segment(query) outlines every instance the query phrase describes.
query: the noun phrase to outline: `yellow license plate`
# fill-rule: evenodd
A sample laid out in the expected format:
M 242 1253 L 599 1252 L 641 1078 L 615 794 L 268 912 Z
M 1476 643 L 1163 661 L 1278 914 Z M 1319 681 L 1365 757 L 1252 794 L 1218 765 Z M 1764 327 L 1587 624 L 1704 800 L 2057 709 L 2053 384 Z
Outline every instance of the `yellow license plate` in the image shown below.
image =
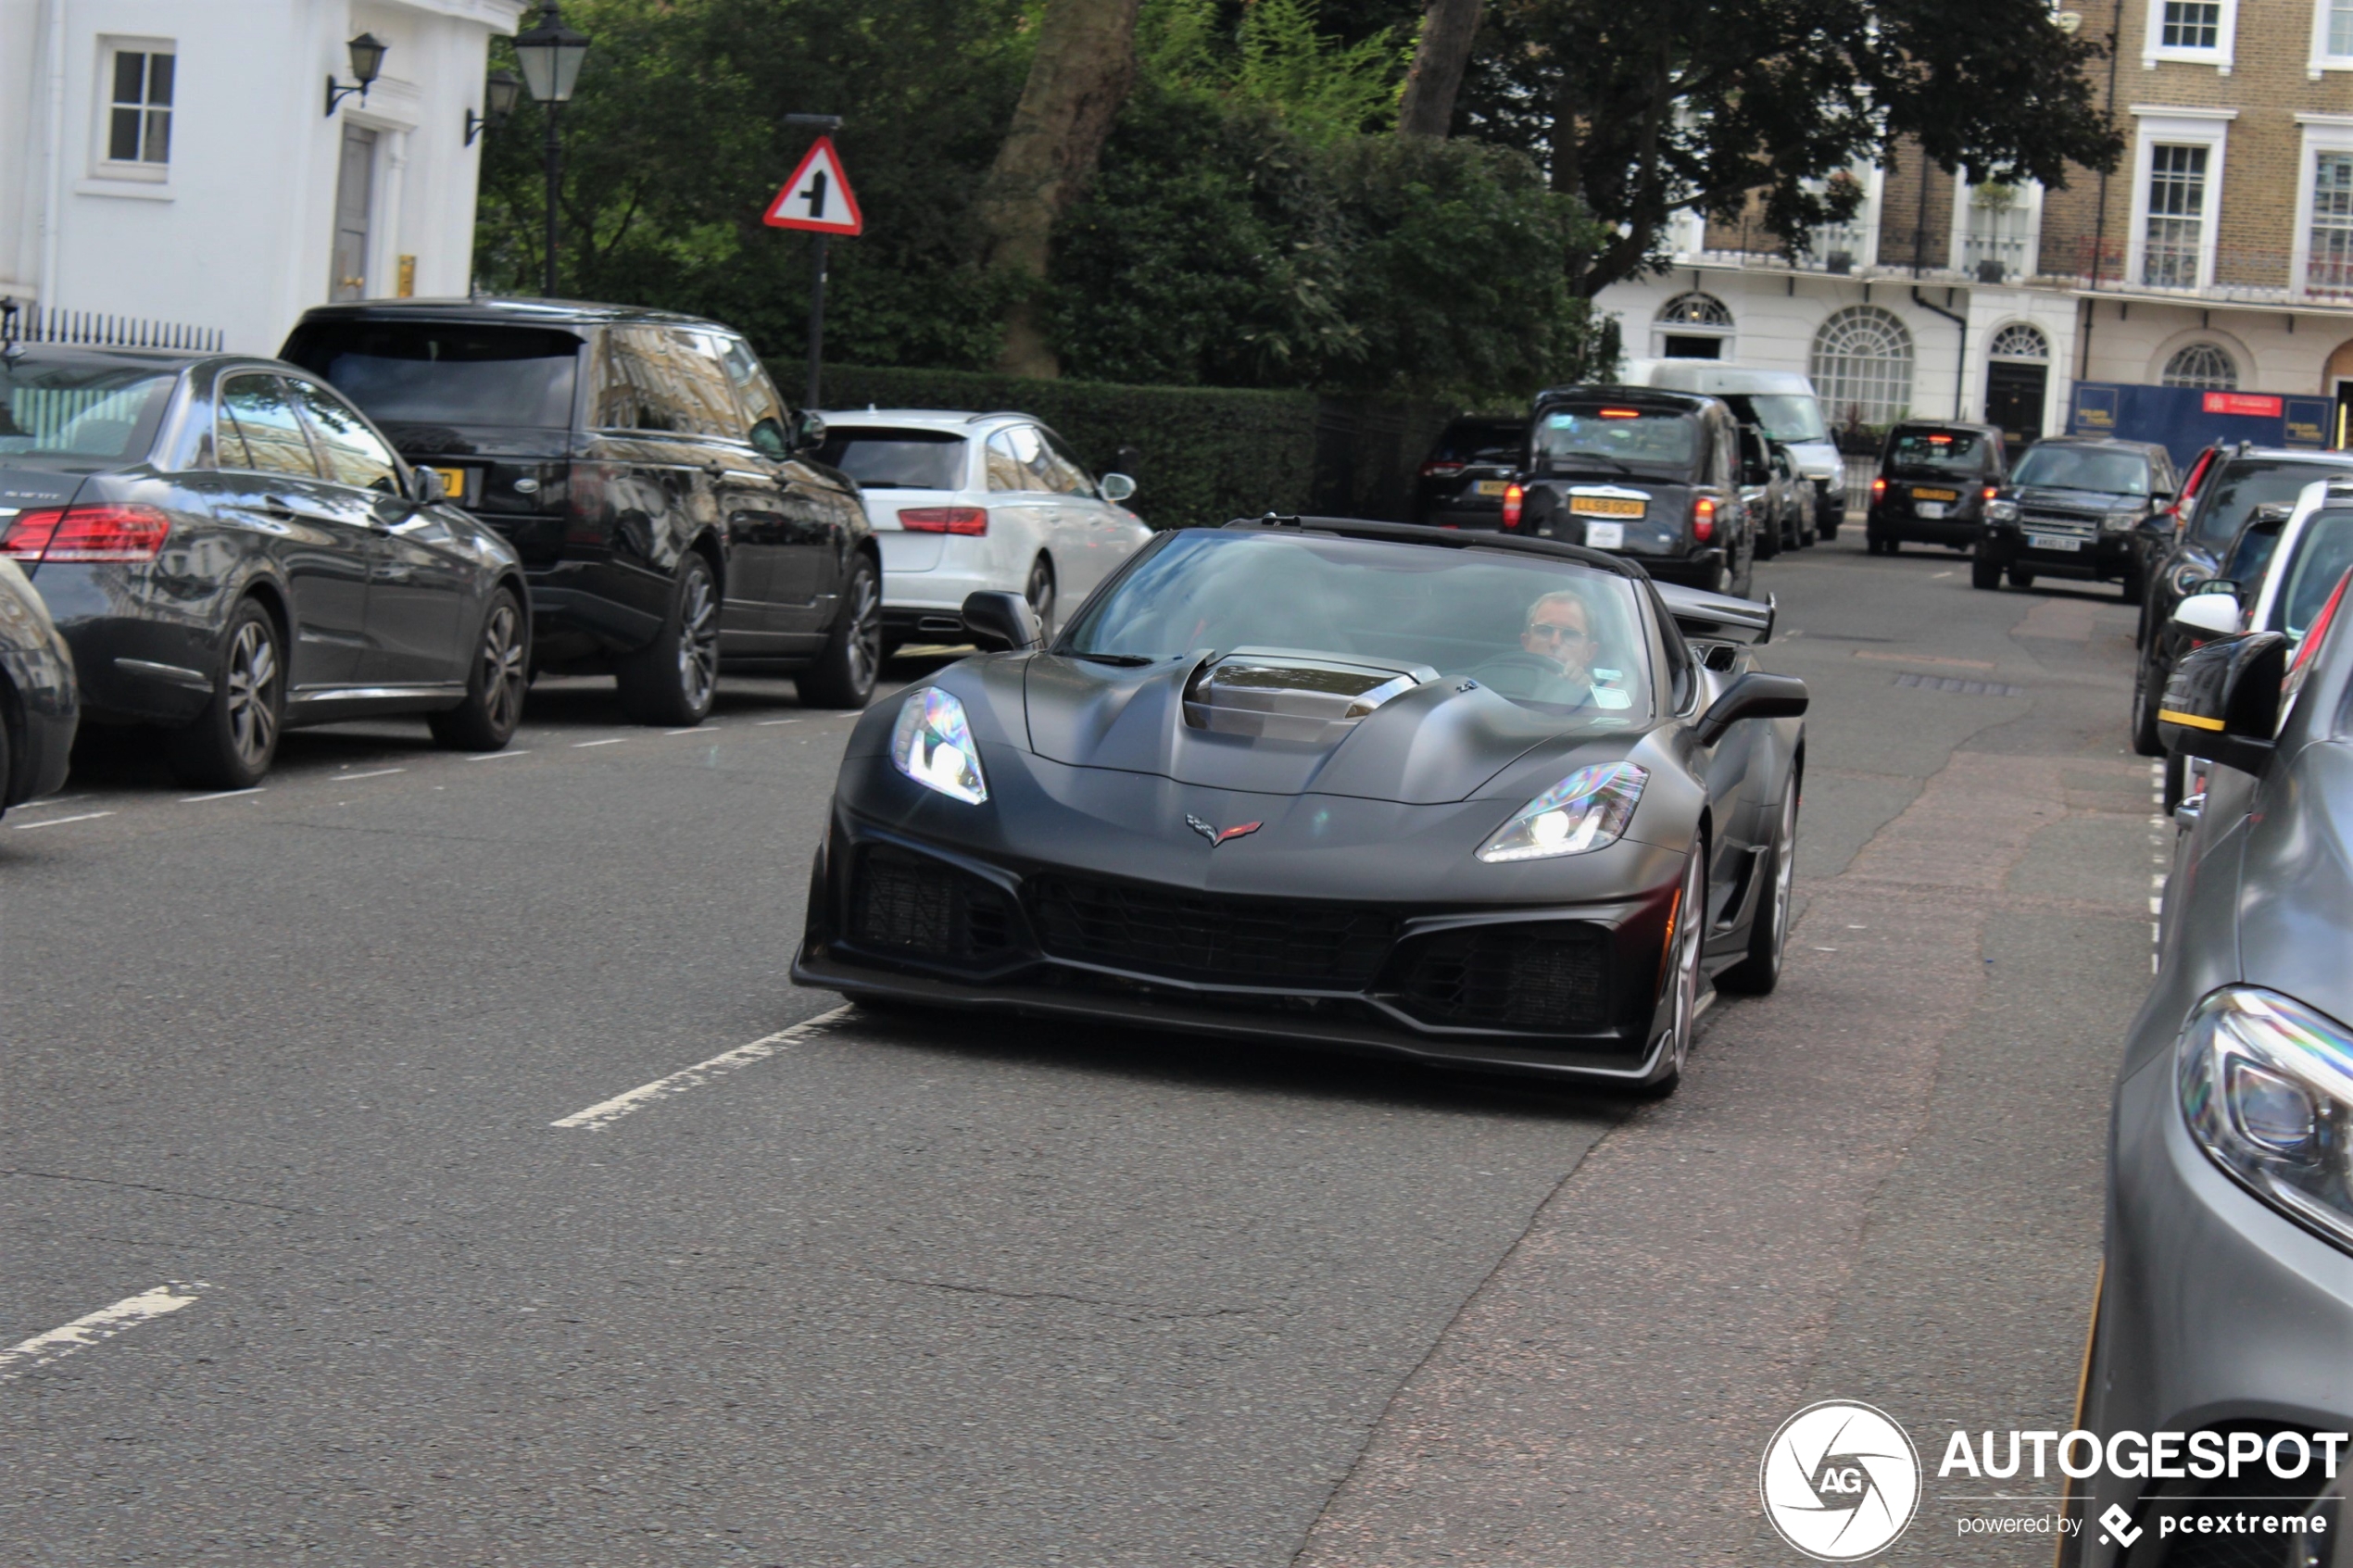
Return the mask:
M 1911 492 L 1912 497 L 1917 500 L 1951 502 L 1959 499 L 1959 493 L 1954 490 L 1914 487 Z
M 466 470 L 458 468 L 437 467 L 434 470 L 440 478 L 447 498 L 453 501 L 462 501 L 465 494 Z
M 1480 481 L 1476 483 L 1476 495 L 1482 496 L 1501 496 L 1506 492 L 1508 481 Z
M 1601 496 L 1572 495 L 1570 499 L 1570 510 L 1573 515 L 1632 518 L 1639 519 L 1645 515 L 1646 502 L 1637 499 Z

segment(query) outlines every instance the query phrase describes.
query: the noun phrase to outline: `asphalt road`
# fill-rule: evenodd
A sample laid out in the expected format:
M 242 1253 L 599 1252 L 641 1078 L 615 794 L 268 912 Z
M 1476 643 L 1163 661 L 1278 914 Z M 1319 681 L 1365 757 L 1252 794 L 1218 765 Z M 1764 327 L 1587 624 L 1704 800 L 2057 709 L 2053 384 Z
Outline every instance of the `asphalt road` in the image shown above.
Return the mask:
M 785 977 L 846 717 L 799 708 L 788 682 L 732 684 L 712 723 L 681 734 L 626 727 L 597 683 L 543 684 L 514 748 L 492 760 L 435 752 L 418 723 L 296 734 L 264 791 L 209 798 L 171 787 L 137 746 L 98 737 L 65 794 L 0 822 L 0 1562 L 862 1565 L 1798 1562 L 1759 1522 L 1755 1464 L 1774 1426 L 1812 1399 L 1869 1399 L 1906 1425 L 1932 1472 L 1951 1428 L 2067 1426 L 2097 1260 L 2101 1150 L 2110 1064 L 2147 979 L 2158 843 L 2148 765 L 2124 750 L 2132 618 L 2110 589 L 1978 593 L 1944 551 L 1868 558 L 1851 528 L 1839 543 L 1759 568 L 1793 629 L 1768 661 L 1813 683 L 1796 935 L 1781 991 L 1715 1008 L 1680 1095 L 1656 1106 L 1128 1032 L 847 1018 Z M 1959 1517 L 2048 1509 L 1932 1478 L 1895 1562 L 2047 1562 L 2048 1539 L 1960 1537 Z

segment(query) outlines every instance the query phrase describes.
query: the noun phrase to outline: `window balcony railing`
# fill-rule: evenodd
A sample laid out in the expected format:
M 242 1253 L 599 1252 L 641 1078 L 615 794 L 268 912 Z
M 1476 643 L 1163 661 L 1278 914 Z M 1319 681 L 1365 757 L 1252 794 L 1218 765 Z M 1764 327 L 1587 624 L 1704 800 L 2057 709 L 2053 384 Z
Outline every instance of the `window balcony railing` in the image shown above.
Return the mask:
M 2036 258 L 2031 236 L 2023 232 L 2007 230 L 1973 229 L 1963 235 L 1961 249 L 1962 270 L 1965 275 L 1983 282 L 1990 272 L 2003 281 L 2029 276 L 2034 270 Z
M 224 334 L 221 329 L 97 312 L 22 307 L 12 312 L 16 341 L 30 343 L 162 349 L 218 353 L 223 349 Z

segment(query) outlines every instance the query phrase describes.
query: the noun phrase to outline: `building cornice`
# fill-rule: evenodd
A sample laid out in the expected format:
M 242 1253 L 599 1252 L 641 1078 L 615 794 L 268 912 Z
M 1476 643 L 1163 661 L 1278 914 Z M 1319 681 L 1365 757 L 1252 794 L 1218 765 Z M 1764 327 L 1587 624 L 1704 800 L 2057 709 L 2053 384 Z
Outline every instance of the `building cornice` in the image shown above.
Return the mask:
M 2236 108 L 2149 105 L 2131 105 L 2128 111 L 2134 117 L 2222 121 L 2235 120 L 2241 112 Z

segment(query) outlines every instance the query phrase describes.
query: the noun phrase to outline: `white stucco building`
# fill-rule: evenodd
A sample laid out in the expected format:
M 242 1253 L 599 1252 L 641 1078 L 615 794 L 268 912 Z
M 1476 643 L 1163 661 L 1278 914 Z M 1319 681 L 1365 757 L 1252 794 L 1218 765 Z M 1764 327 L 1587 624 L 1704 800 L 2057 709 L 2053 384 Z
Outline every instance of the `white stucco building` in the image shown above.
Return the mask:
M 83 312 L 212 335 L 237 352 L 272 352 L 302 310 L 333 298 L 463 294 L 469 289 L 480 142 L 467 144 L 468 116 L 483 109 L 489 38 L 515 31 L 527 0 L 0 0 L 0 295 L 45 311 Z M 353 81 L 348 41 L 365 32 L 386 45 L 377 81 L 327 112 L 327 80 Z

